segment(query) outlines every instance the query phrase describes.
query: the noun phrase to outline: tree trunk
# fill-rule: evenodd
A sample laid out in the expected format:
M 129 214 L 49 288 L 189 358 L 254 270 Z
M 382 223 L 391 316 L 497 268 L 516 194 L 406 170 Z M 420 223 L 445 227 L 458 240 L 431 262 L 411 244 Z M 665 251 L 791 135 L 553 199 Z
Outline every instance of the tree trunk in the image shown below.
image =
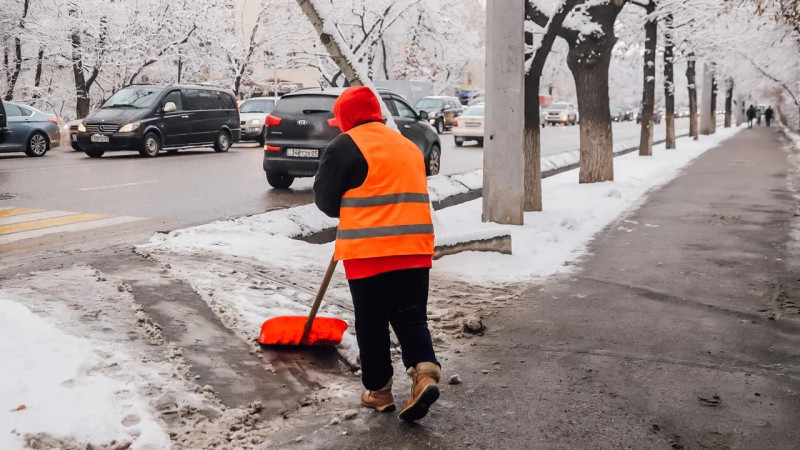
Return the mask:
M 665 18 L 665 26 L 664 35 L 665 39 L 664 62 L 664 78 L 665 100 L 666 113 L 665 117 L 666 135 L 666 140 L 665 145 L 666 149 L 676 149 L 675 117 L 674 110 L 675 103 L 674 94 L 674 57 L 673 28 L 673 18 L 672 14 L 667 14 Z
M 43 47 L 40 46 L 37 56 L 37 60 L 36 67 L 34 83 L 34 90 L 32 96 L 32 98 L 36 99 L 40 98 L 41 94 L 39 89 L 41 84 L 42 69 L 44 52 Z
M 541 132 L 540 123 L 539 95 L 541 76 L 548 56 L 557 37 L 557 33 L 566 17 L 576 4 L 578 0 L 566 0 L 554 14 L 549 23 L 539 47 L 531 58 L 530 67 L 525 76 L 524 137 L 523 151 L 525 160 L 525 171 L 524 180 L 525 188 L 524 211 L 541 211 L 543 207 L 542 203 L 541 174 Z M 525 33 L 526 44 L 533 45 L 533 37 L 531 33 Z
M 601 182 L 613 180 L 613 146 L 612 127 L 609 113 L 608 76 L 611 55 L 610 48 L 596 50 L 597 57 L 586 59 L 579 50 L 586 47 L 595 48 L 592 41 L 584 41 L 570 51 L 568 57 L 568 65 L 574 76 L 580 116 L 580 160 L 579 183 Z
M 725 115 L 724 128 L 730 128 L 732 124 L 732 117 L 733 109 L 732 105 L 733 101 L 733 93 L 734 83 L 732 79 L 728 79 L 726 83 L 727 89 L 726 88 L 725 111 Z
M 601 32 L 568 41 L 570 45 L 567 62 L 574 78 L 579 109 L 580 125 L 580 158 L 579 183 L 601 182 L 613 180 L 613 147 L 612 126 L 609 111 L 609 79 L 608 74 L 613 48 L 616 42 L 614 31 L 614 24 L 622 6 L 623 2 L 600 2 L 587 8 L 587 12 L 601 28 Z
M 72 50 L 71 57 L 76 95 L 76 114 L 78 119 L 82 119 L 89 114 L 90 104 L 88 89 L 82 63 L 80 31 L 76 28 L 71 31 L 71 42 Z M 73 6 L 69 11 L 70 16 L 77 19 L 78 15 L 77 9 Z
M 696 61 L 693 54 L 690 54 L 687 63 L 686 75 L 688 88 L 690 123 L 689 134 L 693 139 L 698 140 L 699 134 L 697 100 L 696 79 Z
M 21 70 L 22 62 L 22 45 L 19 37 L 14 37 L 14 64 L 12 69 L 8 78 L 8 85 L 4 98 L 7 102 L 13 100 L 15 87 Z
M 651 0 L 646 7 L 646 12 L 648 19 L 645 25 L 645 44 L 643 78 L 643 94 L 641 114 L 641 127 L 639 151 L 639 155 L 644 156 L 652 156 L 652 139 L 654 123 L 653 113 L 655 98 L 656 53 L 657 35 L 657 20 L 654 14 L 655 10 L 655 3 Z

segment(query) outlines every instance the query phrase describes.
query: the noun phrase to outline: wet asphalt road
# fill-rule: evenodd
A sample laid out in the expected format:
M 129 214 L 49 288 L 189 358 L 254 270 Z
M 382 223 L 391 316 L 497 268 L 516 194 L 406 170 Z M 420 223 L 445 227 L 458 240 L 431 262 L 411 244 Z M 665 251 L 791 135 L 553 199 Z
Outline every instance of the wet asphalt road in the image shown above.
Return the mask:
M 621 218 L 595 237 L 589 254 L 576 272 L 541 285 L 532 283 L 520 300 L 487 320 L 488 333 L 443 366 L 443 377 L 459 372 L 464 384 L 443 387 L 442 398 L 424 421 L 414 425 L 400 424 L 394 414 L 364 413 L 365 418 L 346 424 L 346 436 L 338 429 L 322 430 L 305 440 L 306 447 L 339 448 L 744 448 L 796 449 L 800 438 L 800 292 L 797 256 L 788 246 L 798 204 L 787 188 L 787 161 L 776 131 L 761 128 L 742 132 L 698 158 L 678 178 L 651 194 L 641 208 Z M 395 392 L 403 400 L 407 392 Z

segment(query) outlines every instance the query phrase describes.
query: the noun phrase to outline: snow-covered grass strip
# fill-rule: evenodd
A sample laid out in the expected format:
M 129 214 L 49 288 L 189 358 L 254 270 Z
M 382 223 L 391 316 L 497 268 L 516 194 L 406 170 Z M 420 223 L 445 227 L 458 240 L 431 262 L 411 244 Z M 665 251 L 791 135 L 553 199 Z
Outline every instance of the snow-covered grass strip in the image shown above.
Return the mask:
M 712 136 L 701 136 L 699 141 L 684 139 L 677 150 L 664 151 L 664 145 L 655 146 L 653 156 L 643 157 L 633 153 L 614 158 L 615 181 L 602 183 L 579 184 L 574 170 L 543 179 L 542 185 L 544 212 L 525 213 L 525 226 L 507 227 L 512 236 L 513 255 L 505 255 L 490 253 L 466 252 L 441 258 L 434 266 L 434 271 L 474 283 L 490 283 L 524 281 L 565 271 L 568 267 L 585 253 L 588 244 L 596 234 L 622 214 L 641 203 L 646 197 L 647 192 L 668 182 L 679 174 L 681 168 L 706 151 L 737 132 L 740 128 L 722 129 Z M 481 222 L 482 203 L 479 199 L 438 211 L 439 219 L 451 230 L 475 230 L 491 226 Z

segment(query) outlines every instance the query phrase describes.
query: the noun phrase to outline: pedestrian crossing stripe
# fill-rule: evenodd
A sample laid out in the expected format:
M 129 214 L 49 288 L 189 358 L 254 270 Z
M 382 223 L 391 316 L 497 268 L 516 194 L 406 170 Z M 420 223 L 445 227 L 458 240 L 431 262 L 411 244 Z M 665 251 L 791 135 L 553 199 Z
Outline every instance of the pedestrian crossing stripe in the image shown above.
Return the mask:
M 0 245 L 7 244 L 27 239 L 35 238 L 53 234 L 83 231 L 137 221 L 145 219 L 143 218 L 126 216 L 116 216 L 100 214 L 26 208 L 6 208 L 0 210 Z

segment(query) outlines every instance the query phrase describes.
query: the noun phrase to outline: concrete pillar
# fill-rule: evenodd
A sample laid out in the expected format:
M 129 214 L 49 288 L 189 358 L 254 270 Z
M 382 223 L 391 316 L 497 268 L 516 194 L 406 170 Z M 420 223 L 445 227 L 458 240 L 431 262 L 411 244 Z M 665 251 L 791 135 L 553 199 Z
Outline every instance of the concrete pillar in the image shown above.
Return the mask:
M 714 133 L 715 129 L 715 116 L 711 106 L 713 86 L 713 74 L 711 65 L 708 63 L 703 63 L 703 82 L 700 113 L 700 127 L 699 132 L 703 135 L 710 135 Z
M 524 124 L 524 30 L 525 0 L 487 1 L 486 34 L 486 82 L 484 158 L 483 207 L 482 221 L 519 225 L 523 224 L 524 180 L 523 136 Z

